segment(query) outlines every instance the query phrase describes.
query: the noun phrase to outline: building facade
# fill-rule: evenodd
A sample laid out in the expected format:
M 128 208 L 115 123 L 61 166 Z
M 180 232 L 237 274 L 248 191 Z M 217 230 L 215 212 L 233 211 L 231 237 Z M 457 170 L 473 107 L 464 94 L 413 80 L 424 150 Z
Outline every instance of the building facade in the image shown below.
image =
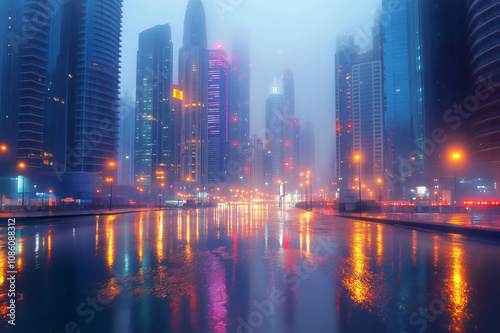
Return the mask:
M 497 92 L 500 88 L 500 3 L 496 1 L 476 1 L 470 0 L 468 4 L 468 33 L 470 52 L 470 88 L 479 100 L 479 106 L 472 116 L 473 123 L 472 128 L 473 139 L 472 144 L 472 149 L 475 157 L 479 162 L 488 166 L 488 171 L 498 184 L 500 178 L 500 96 Z
M 215 186 L 225 180 L 227 153 L 229 139 L 228 137 L 229 115 L 229 74 L 228 59 L 221 46 L 216 50 L 209 51 L 208 75 L 208 182 Z
M 144 193 L 156 194 L 159 190 L 159 186 L 163 183 L 168 186 L 173 185 L 173 157 L 174 149 L 171 98 L 172 94 L 173 48 L 171 37 L 171 30 L 169 25 L 160 25 L 142 32 L 139 36 L 139 47 L 137 55 L 136 98 L 135 133 L 135 146 L 134 169 L 135 185 L 142 189 Z
M 384 22 L 383 29 L 384 96 L 385 102 L 385 164 L 387 171 L 387 178 L 393 180 L 387 192 L 391 199 L 401 199 L 409 196 L 411 187 L 416 186 L 418 181 L 422 181 L 422 176 L 424 172 L 424 161 L 423 146 L 425 131 L 425 125 L 423 105 L 423 80 L 421 23 L 419 15 L 420 11 L 420 5 L 418 1 L 411 0 L 403 1 L 396 9 L 392 8 L 392 1 L 384 0 L 382 4 L 384 12 L 391 14 Z M 406 165 L 410 159 L 415 168 L 411 173 L 407 173 Z
M 276 184 L 279 180 L 283 181 L 284 173 L 284 158 L 283 154 L 284 140 L 284 117 L 284 100 L 282 95 L 278 93 L 278 88 L 275 87 L 272 94 L 268 97 L 266 104 L 266 149 L 271 158 L 270 169 L 271 176 L 270 179 L 272 184 Z
M 250 150 L 249 148 L 250 140 L 250 72 L 251 68 L 249 39 L 248 32 L 240 31 L 234 35 L 230 72 L 230 89 L 229 110 L 230 114 L 229 129 L 229 144 L 227 170 L 230 178 L 230 182 L 236 185 L 241 185 L 246 184 L 250 177 L 249 166 Z
M 183 105 L 181 125 L 181 133 L 182 179 L 192 185 L 199 187 L 205 186 L 208 182 L 208 58 L 205 11 L 201 0 L 189 0 L 187 7 L 184 24 L 183 46 L 179 52 L 179 86 L 183 93 Z

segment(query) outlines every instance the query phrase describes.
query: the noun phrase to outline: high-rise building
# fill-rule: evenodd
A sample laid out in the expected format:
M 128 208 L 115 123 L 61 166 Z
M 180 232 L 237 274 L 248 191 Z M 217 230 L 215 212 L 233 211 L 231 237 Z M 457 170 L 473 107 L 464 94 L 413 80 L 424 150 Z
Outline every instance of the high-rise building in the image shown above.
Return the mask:
M 70 59 L 70 73 L 63 73 L 71 79 L 70 85 L 75 87 L 74 95 L 68 97 L 70 104 L 68 108 L 71 112 L 68 121 L 68 144 L 74 151 L 73 155 L 75 162 L 71 167 L 68 166 L 69 171 L 92 172 L 109 172 L 109 163 L 117 159 L 118 140 L 120 63 L 122 24 L 122 0 L 83 0 L 85 1 L 68 2 L 68 5 L 73 3 L 77 6 L 76 13 L 72 13 L 72 18 L 76 25 L 75 34 L 71 36 L 77 42 L 77 50 L 71 51 L 71 56 L 77 59 Z
M 77 171 L 92 172 L 108 171 L 108 162 L 116 160 L 118 144 L 118 107 L 122 4 L 122 0 L 88 0 L 46 3 L 40 0 L 2 1 L 0 26 L 7 27 L 1 58 L 2 68 L 1 77 L 2 97 L 1 102 L 2 132 L 10 152 L 14 152 L 18 162 L 24 162 L 31 171 L 43 171 L 60 173 Z M 13 165 L 7 169 L 15 169 L 15 159 L 11 159 Z M 101 15 L 104 10 L 107 14 L 105 18 Z M 9 94 L 4 93 L 9 86 Z
M 382 62 L 376 55 L 376 48 L 359 56 L 352 66 L 352 108 L 353 130 L 353 150 L 355 155 L 360 155 L 362 164 L 361 169 L 362 182 L 368 190 L 376 185 L 376 179 L 384 177 L 383 152 L 383 83 Z
M 308 120 L 303 128 L 301 133 L 301 137 L 300 150 L 301 148 L 302 170 L 304 172 L 311 171 L 314 179 L 316 172 L 315 156 L 316 158 L 315 149 L 315 136 L 314 129 L 312 123 Z
M 500 87 L 500 3 L 496 1 L 482 1 L 474 0 L 468 2 L 468 19 L 469 25 L 468 32 L 470 51 L 470 86 L 479 102 L 479 106 L 473 114 L 473 121 L 472 130 L 473 138 L 472 142 L 474 155 L 481 163 L 487 164 L 497 184 L 500 182 L 500 95 L 498 91 Z
M 179 87 L 183 91 L 182 130 L 181 134 L 182 148 L 182 174 L 181 178 L 191 184 L 199 187 L 207 185 L 208 179 L 208 114 L 207 110 L 208 98 L 208 58 L 205 11 L 201 0 L 189 0 L 185 16 L 183 46 L 179 52 Z
M 173 174 L 174 172 L 174 183 L 176 183 L 175 188 L 179 190 L 178 186 L 182 186 L 181 173 L 182 175 L 182 155 L 181 153 L 183 145 L 181 140 L 182 128 L 182 117 L 183 99 L 184 99 L 182 91 L 178 85 L 173 85 L 172 108 L 172 117 L 173 133 L 172 133 L 174 145 L 174 154 L 173 152 L 174 160 L 173 162 L 174 166 Z
M 127 94 L 127 95 L 121 97 L 120 102 L 120 124 L 118 160 L 118 170 L 117 181 L 119 185 L 133 186 L 135 184 L 134 179 L 134 164 L 133 164 L 135 153 L 134 147 L 135 141 L 135 136 L 131 134 L 135 133 L 135 123 L 136 103 L 134 103 L 134 98 Z
M 383 178 L 384 174 L 383 149 L 384 128 L 383 123 L 383 77 L 382 52 L 380 36 L 373 34 L 373 47 L 370 51 L 359 52 L 351 37 L 341 36 L 337 42 L 336 65 L 336 91 L 337 101 L 336 110 L 337 150 L 337 181 L 340 198 L 356 195 L 351 191 L 357 187 L 359 160 L 354 159 L 357 154 L 361 157 L 362 181 L 365 186 L 366 190 L 373 188 L 379 178 Z M 364 197 L 370 193 L 364 193 Z
M 5 176 L 11 176 L 15 174 L 16 163 L 15 162 L 17 142 L 17 112 L 19 101 L 19 89 L 14 88 L 18 86 L 19 78 L 19 66 L 20 54 L 19 42 L 15 43 L 21 37 L 23 20 L 22 11 L 22 1 L 14 0 L 8 0 L 0 2 L 0 40 L 2 44 L 0 46 L 0 108 L 0 143 L 6 146 L 7 150 L 8 158 L 4 156 L 0 161 L 0 175 Z
M 433 179 L 443 176 L 453 177 L 453 168 L 449 167 L 447 152 L 451 146 L 459 146 L 466 149 L 470 146 L 470 121 L 464 120 L 457 128 L 455 122 L 449 120 L 448 111 L 463 103 L 468 94 L 469 80 L 469 63 L 467 29 L 467 0 L 459 0 L 451 2 L 446 0 L 421 0 L 420 4 L 422 55 L 422 63 L 423 69 L 425 137 L 428 143 L 425 147 L 424 156 L 425 163 L 424 167 L 428 185 L 433 185 Z M 435 133 L 439 133 L 445 131 L 437 137 L 446 137 L 446 141 L 435 140 Z M 417 168 L 411 166 L 411 171 Z
M 383 58 L 384 68 L 385 130 L 385 164 L 388 174 L 387 179 L 397 179 L 388 190 L 391 199 L 407 198 L 410 194 L 410 187 L 419 185 L 415 182 L 421 181 L 424 170 L 424 157 L 422 148 L 425 134 L 424 128 L 423 93 L 422 40 L 419 15 L 420 11 L 419 2 L 412 0 L 402 1 L 396 10 L 390 0 L 382 0 L 383 11 L 391 15 L 384 20 L 383 33 Z M 407 175 L 406 165 L 410 159 L 415 168 L 412 173 Z
M 231 183 L 245 185 L 250 177 L 249 168 L 249 162 L 250 152 L 249 148 L 250 140 L 250 71 L 251 67 L 250 58 L 250 50 L 248 33 L 240 31 L 235 34 L 233 41 L 233 46 L 230 70 L 230 90 L 229 109 L 230 113 L 229 130 L 229 141 L 228 162 L 227 167 Z
M 293 72 L 289 69 L 286 69 L 282 77 L 283 83 L 284 115 L 284 145 L 283 149 L 284 159 L 284 177 L 288 183 L 288 187 L 291 191 L 298 189 L 298 177 L 300 173 L 300 124 L 299 120 L 295 117 L 295 89 Z
M 136 187 L 142 188 L 145 194 L 151 192 L 155 195 L 160 192 L 158 187 L 163 183 L 167 186 L 173 185 L 174 178 L 173 173 L 173 158 L 174 148 L 171 99 L 172 94 L 173 48 L 171 37 L 171 30 L 169 25 L 159 25 L 139 34 L 139 48 L 137 54 L 137 66 L 136 113 L 134 173 Z
M 353 59 L 358 52 L 358 47 L 355 45 L 353 36 L 344 35 L 337 37 L 337 48 L 335 56 L 335 92 L 336 146 L 336 175 L 335 180 L 341 197 L 347 196 L 351 191 L 353 184 L 353 143 L 352 98 L 351 94 L 352 80 L 352 65 Z
M 262 190 L 265 185 L 265 173 L 264 154 L 266 153 L 264 149 L 264 144 L 263 139 L 258 137 L 254 135 L 251 141 L 252 154 L 251 163 L 251 176 L 252 174 L 251 181 L 252 187 L 255 191 L 255 189 Z
M 270 165 L 271 169 L 271 183 L 274 184 L 279 180 L 283 181 L 284 173 L 284 161 L 283 157 L 284 137 L 284 130 L 283 126 L 284 122 L 284 100 L 282 95 L 278 93 L 278 89 L 277 86 L 273 88 L 273 94 L 270 95 L 266 103 L 266 149 L 269 153 L 271 157 L 271 161 Z
M 223 181 L 225 177 L 228 142 L 228 128 L 229 124 L 228 103 L 229 96 L 228 91 L 229 87 L 228 78 L 229 71 L 227 55 L 219 44 L 218 49 L 209 51 L 208 78 L 208 183 L 216 185 Z

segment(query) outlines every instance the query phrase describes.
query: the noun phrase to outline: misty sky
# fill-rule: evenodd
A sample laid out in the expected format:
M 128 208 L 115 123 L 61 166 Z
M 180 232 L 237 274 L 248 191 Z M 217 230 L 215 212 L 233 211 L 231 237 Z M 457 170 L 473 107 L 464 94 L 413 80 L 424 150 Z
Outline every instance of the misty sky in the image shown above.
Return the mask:
M 364 31 L 374 19 L 374 11 L 380 7 L 381 0 L 309 0 L 305 1 L 289 0 L 203 0 L 207 19 L 208 47 L 214 49 L 218 43 L 231 55 L 231 40 L 234 29 L 242 28 L 249 31 L 251 40 L 251 133 L 260 134 L 265 126 L 265 101 L 271 92 L 275 78 L 281 86 L 281 75 L 286 63 L 295 75 L 296 113 L 303 124 L 308 118 L 312 119 L 316 134 L 316 161 L 318 176 L 324 179 L 331 172 L 334 147 L 334 63 L 335 41 L 338 34 Z M 184 15 L 188 0 L 124 0 L 123 36 L 122 49 L 122 94 L 130 96 L 135 99 L 136 54 L 138 46 L 138 33 L 159 24 L 171 24 L 174 49 L 174 83 L 177 83 L 178 50 L 182 45 Z M 222 16 L 215 6 L 222 3 L 228 10 Z

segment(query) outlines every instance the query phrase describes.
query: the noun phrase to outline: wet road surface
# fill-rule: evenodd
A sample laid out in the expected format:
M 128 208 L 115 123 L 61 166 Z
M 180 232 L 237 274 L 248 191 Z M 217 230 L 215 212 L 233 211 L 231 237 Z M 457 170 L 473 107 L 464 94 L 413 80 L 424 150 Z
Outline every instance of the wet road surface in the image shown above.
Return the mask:
M 104 332 L 108 333 L 165 332 L 298 332 L 500 332 L 500 243 L 456 235 L 425 232 L 346 219 L 293 209 L 282 211 L 270 206 L 240 205 L 185 211 L 144 212 L 114 216 L 79 217 L 17 228 L 17 299 L 16 328 L 8 327 L 6 318 L 8 297 L 6 230 L 1 230 L 0 245 L 4 252 L 0 257 L 0 295 L 2 323 L 1 330 L 15 332 Z

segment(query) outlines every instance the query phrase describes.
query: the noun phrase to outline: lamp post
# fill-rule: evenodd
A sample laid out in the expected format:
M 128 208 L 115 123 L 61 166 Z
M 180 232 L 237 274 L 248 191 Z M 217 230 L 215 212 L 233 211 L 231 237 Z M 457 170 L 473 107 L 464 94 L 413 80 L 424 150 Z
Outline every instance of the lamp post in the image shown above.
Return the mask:
M 52 188 L 51 190 L 50 188 L 48 193 L 50 194 L 48 194 L 49 204 L 49 211 L 50 209 L 50 197 L 53 192 Z
M 354 159 L 358 161 L 358 174 L 359 172 L 358 179 L 359 197 L 359 206 L 360 216 L 362 216 L 362 192 L 361 187 L 362 189 L 361 182 L 361 157 L 360 155 L 356 155 Z
M 382 194 L 382 180 L 383 179 L 379 178 L 377 180 L 378 185 L 379 183 L 380 189 L 379 200 L 381 203 L 383 199 Z
M 455 196 L 453 200 L 454 201 L 454 205 L 455 207 L 458 203 L 458 179 L 457 175 L 458 163 L 461 158 L 461 154 L 459 153 L 453 153 L 452 155 L 452 159 L 454 162 L 455 183 L 454 188 L 454 196 Z
M 112 188 L 113 178 L 107 178 L 106 181 L 107 182 L 110 184 L 110 198 L 109 207 L 109 211 L 112 211 Z
M 23 172 L 22 172 L 26 167 L 26 165 L 22 162 L 20 163 L 19 164 L 19 169 L 21 170 L 22 182 L 22 200 L 21 209 L 23 212 L 25 208 L 24 204 L 25 192 L 25 177 Z
M 279 208 L 282 209 L 282 182 L 283 181 L 279 180 L 277 182 L 279 185 L 278 193 L 279 195 Z
M 114 179 L 111 177 L 105 180 L 110 183 L 110 204 L 109 211 L 112 211 L 112 186 Z M 114 161 L 110 161 L 108 165 L 111 170 L 112 177 L 113 175 L 114 177 L 114 168 L 116 167 L 116 163 Z
M 309 180 L 310 198 L 310 209 L 312 212 L 313 208 L 313 195 L 312 180 L 311 171 L 307 171 L 307 176 L 306 176 Z
M 1 146 L 0 144 L 0 153 L 2 153 L 6 154 L 8 149 L 7 150 L 7 146 L 2 144 Z M 3 193 L 0 192 L 0 212 L 3 211 Z
M 162 183 L 160 185 L 160 205 L 159 210 L 162 210 L 162 189 L 165 185 L 166 184 Z

